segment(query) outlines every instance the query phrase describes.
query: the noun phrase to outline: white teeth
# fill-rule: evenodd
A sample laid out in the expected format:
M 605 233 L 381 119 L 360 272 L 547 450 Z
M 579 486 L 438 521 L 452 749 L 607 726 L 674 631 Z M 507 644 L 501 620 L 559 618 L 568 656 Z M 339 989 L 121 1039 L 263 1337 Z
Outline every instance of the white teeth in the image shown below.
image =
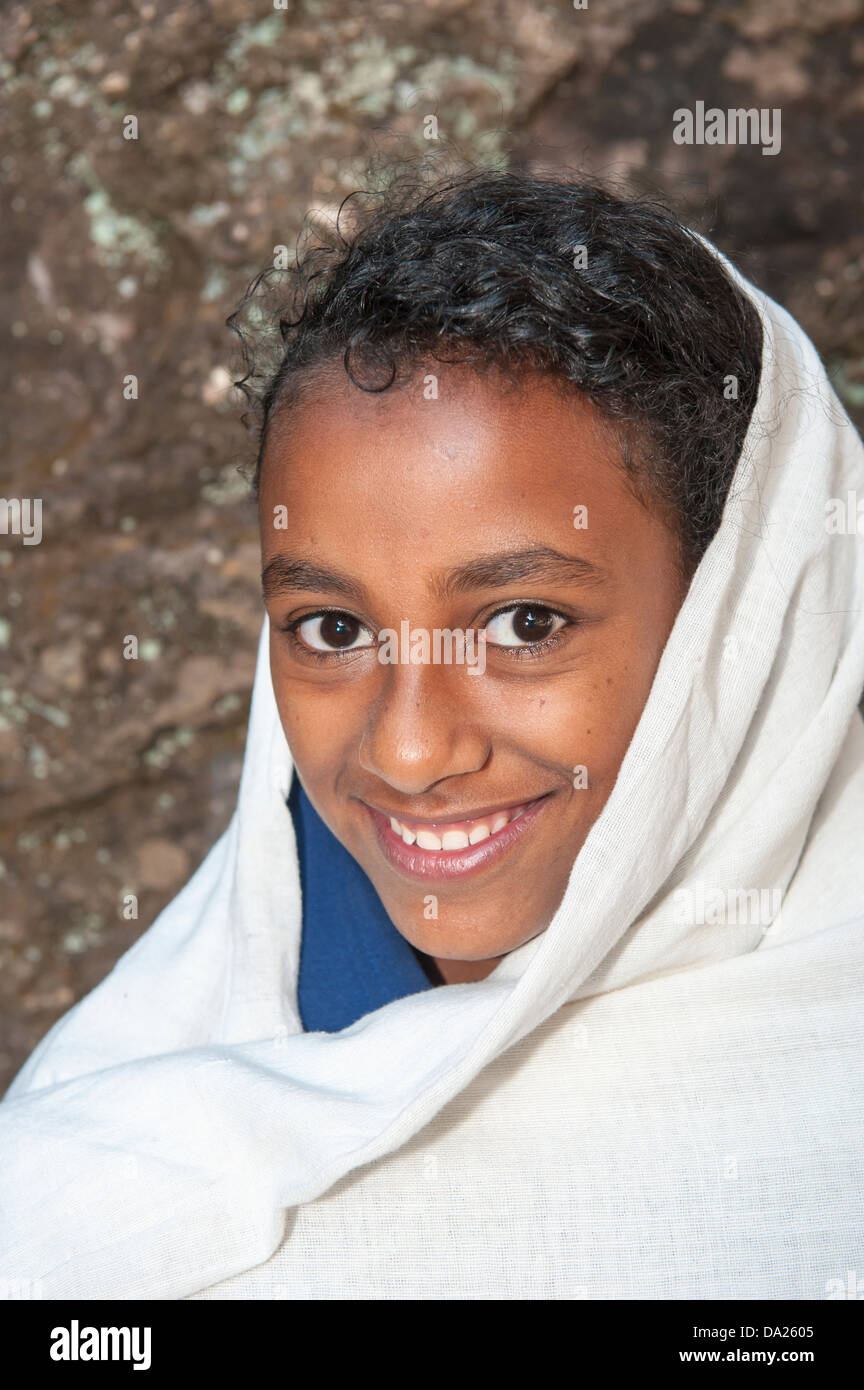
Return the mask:
M 391 816 L 389 819 L 391 827 L 395 834 L 403 839 L 404 843 L 409 846 L 414 844 L 416 838 L 415 833 L 404 826 L 395 818 Z
M 422 849 L 438 852 L 443 851 L 459 851 L 479 843 L 500 831 L 508 824 L 523 814 L 526 808 L 522 806 L 513 813 L 505 812 L 496 813 L 491 822 L 476 822 L 469 831 L 454 829 L 442 831 L 440 836 L 427 829 L 413 831 L 401 823 L 394 817 L 389 817 L 391 827 L 394 833 L 402 838 L 403 842 L 408 846 L 415 844 Z
M 427 850 L 438 851 L 442 850 L 442 843 L 438 836 L 428 831 L 419 831 L 416 836 L 416 842 L 419 848 Z

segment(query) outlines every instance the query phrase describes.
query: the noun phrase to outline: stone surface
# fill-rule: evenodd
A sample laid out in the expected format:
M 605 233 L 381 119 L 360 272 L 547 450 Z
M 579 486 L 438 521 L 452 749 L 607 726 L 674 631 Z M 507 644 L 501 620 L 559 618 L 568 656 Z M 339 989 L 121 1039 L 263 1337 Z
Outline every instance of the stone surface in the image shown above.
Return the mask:
M 236 354 L 224 320 L 278 244 L 292 246 L 309 211 L 326 217 L 356 185 L 369 151 L 401 140 L 425 151 L 423 117 L 437 115 L 441 139 L 479 158 L 586 169 L 668 195 L 686 220 L 711 235 L 808 327 L 859 425 L 864 417 L 864 83 L 864 24 L 858 0 L 754 0 L 706 5 L 700 0 L 590 0 L 587 9 L 517 0 L 450 0 L 358 6 L 339 0 L 309 0 L 278 9 L 241 0 L 101 0 L 68 6 L 8 4 L 0 15 L 0 75 L 4 88 L 0 166 L 5 214 L 0 287 L 6 377 L 0 493 L 44 499 L 42 544 L 0 535 L 0 1090 L 57 1017 L 98 982 L 189 876 L 226 824 L 235 800 L 260 612 L 254 510 L 238 470 L 254 453 L 233 390 Z M 675 146 L 671 112 L 701 99 L 708 104 L 782 106 L 782 154 L 766 158 L 755 148 Z M 137 376 L 137 400 L 123 395 L 127 377 Z M 138 121 L 138 139 L 123 139 L 130 115 Z M 137 660 L 124 656 L 129 636 L 138 639 Z M 131 895 L 139 915 L 123 916 Z

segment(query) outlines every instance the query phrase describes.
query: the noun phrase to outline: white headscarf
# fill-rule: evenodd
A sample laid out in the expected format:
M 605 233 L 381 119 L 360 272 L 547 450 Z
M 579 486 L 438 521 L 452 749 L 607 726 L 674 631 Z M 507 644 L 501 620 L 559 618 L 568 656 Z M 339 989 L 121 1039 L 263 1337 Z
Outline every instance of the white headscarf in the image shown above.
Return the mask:
M 854 1200 L 864 1154 L 861 999 L 864 994 L 864 732 L 857 706 L 864 683 L 864 564 L 861 536 L 828 532 L 826 504 L 864 490 L 863 448 L 831 389 L 813 346 L 788 314 L 726 266 L 760 311 L 765 340 L 759 396 L 719 531 L 701 562 L 668 640 L 648 700 L 611 795 L 575 862 L 563 901 L 546 931 L 506 957 L 486 981 L 428 990 L 384 1006 L 338 1034 L 302 1033 L 296 999 L 301 920 L 297 851 L 286 801 L 293 767 L 271 689 L 266 622 L 262 630 L 241 786 L 233 821 L 189 883 L 96 989 L 57 1023 L 20 1072 L 0 1108 L 0 1269 L 52 1298 L 181 1298 L 268 1262 L 285 1237 L 286 1209 L 313 1203 L 356 1169 L 397 1174 L 399 1151 L 471 1085 L 502 1076 L 502 1054 L 534 1034 L 534 1063 L 557 1096 L 555 1111 L 501 1081 L 508 1107 L 498 1115 L 544 1175 L 544 1201 L 582 1221 L 585 1192 L 603 1209 L 613 1185 L 629 1212 L 627 1242 L 640 1273 L 627 1273 L 614 1227 L 566 1252 L 537 1286 L 524 1231 L 537 1220 L 512 1160 L 503 1192 L 488 1192 L 506 1211 L 513 1247 L 488 1290 L 541 1296 L 583 1286 L 609 1297 L 801 1297 L 847 1269 L 862 1236 Z M 766 1206 L 730 1218 L 727 1198 L 694 1180 L 675 1144 L 699 1167 L 707 1153 L 729 1153 L 718 1127 L 731 1104 Z M 450 1197 L 433 1196 L 442 1222 L 459 1219 L 459 1162 L 471 1173 L 484 1138 L 468 1107 L 457 1112 Z M 590 1052 L 555 1050 L 553 1023 L 566 1016 L 593 1029 Z M 561 1132 L 571 1103 L 589 1126 L 583 1151 L 567 1131 L 578 1173 L 561 1171 Z M 321 1274 L 307 1270 L 309 1296 L 339 1296 L 338 1247 Z M 381 1245 L 416 1216 L 384 1198 Z M 773 1218 L 785 1163 L 794 1173 L 797 1210 Z M 688 1096 L 685 1137 L 660 1133 L 678 1096 Z M 612 1177 L 608 1154 L 633 1150 L 641 1166 Z M 666 1192 L 653 1242 L 644 1194 Z M 724 1223 L 707 1258 L 704 1236 L 717 1215 Z M 359 1286 L 359 1296 L 390 1288 L 383 1274 Z M 438 1295 L 472 1297 L 486 1275 L 473 1282 Z M 804 1235 L 800 1251 L 785 1235 L 790 1218 Z M 621 1078 L 639 1078 L 639 1091 L 620 1092 Z

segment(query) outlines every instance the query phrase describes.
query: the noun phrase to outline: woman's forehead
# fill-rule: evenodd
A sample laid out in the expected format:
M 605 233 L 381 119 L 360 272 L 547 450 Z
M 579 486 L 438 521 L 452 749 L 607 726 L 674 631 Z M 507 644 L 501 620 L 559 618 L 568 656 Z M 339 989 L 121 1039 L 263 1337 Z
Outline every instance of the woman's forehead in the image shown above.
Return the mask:
M 436 399 L 424 399 L 421 390 L 402 387 L 371 399 L 353 387 L 307 400 L 271 439 L 258 497 L 264 570 L 276 559 L 372 576 L 386 570 L 392 581 L 406 568 L 418 582 L 473 563 L 479 573 L 486 557 L 524 554 L 545 545 L 607 574 L 668 549 L 668 529 L 635 498 L 613 433 L 602 427 L 592 406 L 574 396 L 569 399 L 539 375 L 527 379 L 519 391 L 501 386 L 498 378 L 464 374 L 447 381 Z
M 379 466 L 388 466 L 396 483 L 402 463 L 415 486 L 422 470 L 433 484 L 447 480 L 448 465 L 459 464 L 456 480 L 468 485 L 471 464 L 496 465 L 501 481 L 508 469 L 569 466 L 575 470 L 580 461 L 621 461 L 612 434 L 597 411 L 575 392 L 565 395 L 556 381 L 538 373 L 528 373 L 516 384 L 498 372 L 478 373 L 468 368 L 434 364 L 438 370 L 420 368 L 401 384 L 376 394 L 359 389 L 345 377 L 329 378 L 277 413 L 268 431 L 262 478 L 274 474 L 280 486 L 308 470 L 322 479 L 329 465 L 344 469 L 356 459 L 358 469 L 350 468 L 351 480 L 358 484 Z

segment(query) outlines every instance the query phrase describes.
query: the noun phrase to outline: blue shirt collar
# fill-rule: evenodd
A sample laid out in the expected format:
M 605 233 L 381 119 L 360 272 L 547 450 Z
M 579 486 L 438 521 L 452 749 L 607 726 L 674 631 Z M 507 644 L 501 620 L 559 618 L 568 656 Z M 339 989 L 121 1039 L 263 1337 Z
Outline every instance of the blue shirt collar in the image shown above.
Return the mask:
M 366 873 L 322 821 L 303 790 L 295 773 L 288 801 L 297 840 L 302 896 L 302 934 L 299 969 L 298 1002 L 304 1031 L 336 1032 L 393 1000 L 434 987 L 426 968 L 434 975 L 435 967 L 395 929 Z

